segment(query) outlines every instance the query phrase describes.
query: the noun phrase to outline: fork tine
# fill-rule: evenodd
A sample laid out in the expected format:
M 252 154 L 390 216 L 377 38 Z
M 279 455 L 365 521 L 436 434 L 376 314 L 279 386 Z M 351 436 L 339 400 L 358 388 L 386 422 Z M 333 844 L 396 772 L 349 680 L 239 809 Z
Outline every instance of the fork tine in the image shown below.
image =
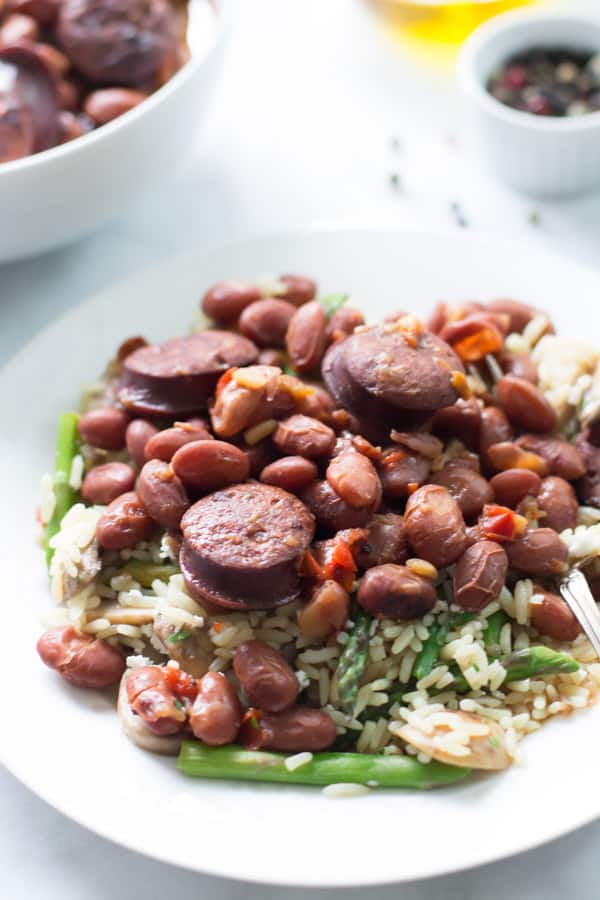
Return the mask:
M 579 569 L 573 569 L 561 580 L 560 591 L 563 598 L 567 603 L 579 622 L 595 650 L 597 655 L 600 656 L 600 613 L 597 607 L 585 576 Z

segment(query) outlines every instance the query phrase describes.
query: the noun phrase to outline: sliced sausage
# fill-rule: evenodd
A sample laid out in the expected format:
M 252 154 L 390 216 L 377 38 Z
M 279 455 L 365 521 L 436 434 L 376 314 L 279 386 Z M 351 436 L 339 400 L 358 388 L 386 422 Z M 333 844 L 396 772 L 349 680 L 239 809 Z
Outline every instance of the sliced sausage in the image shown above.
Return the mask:
M 447 566 L 456 561 L 466 547 L 466 530 L 464 520 L 458 504 L 446 488 L 438 485 L 425 485 L 412 494 L 407 503 L 404 519 L 408 541 L 419 557 L 428 561 L 438 568 Z
M 453 577 L 453 590 L 455 603 L 464 609 L 477 612 L 483 609 L 487 604 L 496 599 L 505 583 L 508 566 L 508 558 L 503 548 L 496 542 L 485 540 L 474 543 L 464 552 L 457 562 Z
M 373 516 L 369 524 L 366 539 L 358 541 L 353 549 L 354 555 L 358 566 L 363 569 L 367 569 L 388 563 L 402 564 L 408 559 L 408 547 L 403 517 L 394 513 L 381 513 Z
M 60 45 L 81 73 L 93 83 L 133 85 L 156 79 L 164 62 L 173 51 L 177 38 L 175 11 L 166 0 L 128 0 L 127 4 L 119 0 L 64 0 L 59 6 L 56 32 Z
M 298 615 L 298 624 L 302 634 L 311 639 L 325 639 L 334 633 L 341 631 L 349 617 L 350 596 L 347 590 L 335 580 L 327 580 L 314 588 L 312 595 L 308 602 L 300 611 Z
M 280 422 L 273 436 L 274 443 L 285 454 L 302 456 L 311 459 L 327 456 L 332 452 L 336 439 L 335 432 L 321 421 L 305 415 L 296 414 Z
M 299 685 L 293 669 L 282 654 L 263 641 L 254 639 L 240 644 L 236 649 L 233 660 L 233 669 L 243 691 L 251 705 L 270 712 L 280 712 L 294 705 L 299 691 Z
M 314 535 L 314 519 L 308 509 L 294 496 L 278 488 L 258 483 L 249 483 L 232 487 L 211 494 L 194 504 L 185 514 L 181 523 L 184 539 L 180 553 L 180 564 L 188 588 L 196 596 L 216 606 L 232 609 L 269 608 L 295 599 L 300 594 L 299 564 Z
M 132 491 L 124 494 L 112 501 L 105 512 L 98 521 L 96 528 L 96 537 L 100 546 L 108 550 L 118 550 L 135 547 L 140 542 L 149 538 L 153 530 L 153 521 L 147 513 L 138 494 Z
M 165 528 L 173 530 L 178 529 L 182 517 L 190 504 L 184 485 L 168 463 L 158 460 L 150 460 L 144 466 L 138 479 L 137 490 L 142 503 L 148 515 Z
M 432 581 L 421 576 L 404 566 L 392 564 L 384 564 L 369 569 L 362 577 L 357 596 L 359 604 L 372 616 L 397 618 L 403 620 L 407 620 L 423 616 L 433 608 L 438 598 Z
M 304 751 L 315 752 L 326 749 L 332 745 L 336 738 L 336 727 L 330 716 L 323 710 L 300 706 L 296 706 L 279 713 L 259 712 L 243 723 L 240 733 L 240 741 L 243 746 L 252 750 L 267 750 L 291 753 Z
M 493 477 L 490 482 L 494 494 L 494 498 L 497 503 L 515 510 L 520 502 L 527 496 L 537 496 L 542 485 L 542 481 L 539 475 L 531 470 L 514 468 L 509 468 Z
M 354 508 L 360 509 L 367 508 L 374 509 L 378 506 L 381 499 L 382 487 L 376 469 L 370 460 L 364 455 L 355 450 L 351 449 L 342 452 L 329 463 L 326 474 L 327 480 L 335 492 L 347 503 Z
M 132 490 L 135 484 L 136 474 L 134 469 L 129 465 L 119 462 L 110 462 L 92 468 L 86 475 L 83 481 L 81 489 L 81 496 L 85 503 L 92 504 L 107 505 L 121 495 Z
M 561 438 L 549 436 L 543 436 L 532 434 L 527 434 L 518 438 L 516 442 L 518 446 L 535 453 L 545 459 L 549 467 L 549 473 L 565 479 L 569 481 L 577 479 L 584 475 L 587 467 L 584 455 L 578 447 Z
M 537 499 L 537 506 L 546 514 L 540 518 L 542 526 L 561 532 L 566 529 L 573 529 L 577 525 L 579 506 L 574 489 L 565 479 L 553 476 L 543 479 Z
M 462 465 L 449 462 L 441 470 L 430 477 L 430 482 L 445 487 L 456 501 L 465 519 L 470 520 L 476 518 L 481 512 L 484 506 L 493 500 L 493 491 L 488 481 L 476 472 Z
M 241 724 L 242 708 L 234 688 L 222 672 L 208 672 L 198 681 L 198 693 L 190 713 L 190 725 L 195 738 L 210 746 L 221 746 L 235 742 Z
M 505 375 L 496 382 L 496 390 L 499 404 L 513 425 L 519 428 L 526 429 L 538 433 L 547 433 L 555 429 L 557 425 L 557 413 L 540 390 L 528 381 L 511 375 Z
M 313 461 L 300 456 L 286 456 L 271 463 L 262 469 L 260 480 L 264 483 L 273 485 L 295 494 L 300 493 L 310 484 L 318 478 L 318 467 Z
M 213 330 L 181 338 L 173 338 L 161 344 L 150 345 L 134 352 L 123 362 L 123 374 L 118 393 L 120 401 L 125 407 L 143 415 L 187 416 L 206 409 L 209 398 L 213 393 L 220 376 L 231 367 L 251 365 L 259 355 L 256 346 L 240 335 Z
M 367 524 L 371 518 L 372 510 L 367 508 L 357 509 L 350 506 L 334 491 L 326 480 L 316 480 L 302 492 L 301 497 L 304 502 L 312 512 L 320 528 L 332 532 L 337 532 L 344 529 L 361 528 Z
M 211 491 L 245 481 L 250 475 L 250 464 L 247 454 L 236 446 L 227 442 L 215 440 L 201 440 L 183 445 L 174 455 L 171 461 L 172 469 L 186 487 L 198 491 Z
M 566 602 L 559 596 L 546 591 L 535 586 L 535 592 L 530 603 L 529 610 L 532 624 L 542 634 L 550 636 L 556 640 L 569 642 L 574 641 L 581 632 L 581 628 L 578 621 Z
M 551 577 L 564 572 L 568 555 L 568 551 L 566 546 L 555 531 L 549 528 L 528 529 L 513 541 L 504 544 L 511 568 L 535 577 Z
M 118 682 L 125 669 L 125 660 L 120 652 L 105 642 L 90 635 L 80 633 L 73 626 L 62 626 L 47 630 L 37 641 L 37 651 L 44 664 L 55 670 L 66 680 L 78 687 L 97 689 L 105 688 Z

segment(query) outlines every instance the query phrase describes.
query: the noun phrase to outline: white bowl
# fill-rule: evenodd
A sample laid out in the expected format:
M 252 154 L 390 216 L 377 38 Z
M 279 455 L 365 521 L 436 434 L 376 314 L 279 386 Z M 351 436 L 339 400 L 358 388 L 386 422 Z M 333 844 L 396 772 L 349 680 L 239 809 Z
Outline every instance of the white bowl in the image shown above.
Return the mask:
M 136 108 L 108 124 L 76 140 L 29 157 L 0 165 L 0 262 L 32 255 L 71 242 L 100 227 L 131 202 L 148 192 L 188 161 L 195 148 L 195 135 L 203 119 L 203 113 L 218 71 L 232 0 L 219 0 L 215 5 L 208 0 L 191 0 L 189 38 L 191 58 L 173 78 Z
M 600 17 L 575 14 L 516 11 L 498 16 L 476 30 L 464 44 L 458 60 L 459 83 L 470 107 L 476 136 L 486 163 L 504 182 L 520 191 L 537 196 L 556 197 L 579 193 L 600 185 L 600 112 L 575 117 L 557 118 L 538 116 L 512 109 L 494 98 L 486 87 L 489 78 L 496 68 L 513 55 L 534 47 L 549 47 L 556 46 L 600 52 Z

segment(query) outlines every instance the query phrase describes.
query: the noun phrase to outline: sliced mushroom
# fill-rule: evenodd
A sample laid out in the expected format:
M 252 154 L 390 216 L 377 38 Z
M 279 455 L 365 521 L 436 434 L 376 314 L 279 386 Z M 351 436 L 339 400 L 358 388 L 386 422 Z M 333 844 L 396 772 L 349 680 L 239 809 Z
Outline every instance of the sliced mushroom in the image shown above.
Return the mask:
M 156 611 L 155 607 L 122 607 L 116 604 L 111 604 L 106 606 L 101 606 L 94 610 L 94 618 L 102 618 L 106 619 L 113 625 L 128 624 L 126 625 L 140 626 L 154 622 Z
M 181 625 L 174 623 L 167 614 L 157 611 L 154 621 L 154 633 L 161 643 L 169 657 L 178 662 L 183 670 L 197 678 L 202 677 L 208 670 L 212 656 L 211 643 L 207 631 L 198 626 L 192 626 L 187 624 Z
M 181 746 L 183 735 L 179 734 L 170 736 L 159 736 L 155 734 L 148 728 L 140 717 L 133 712 L 128 700 L 126 682 L 131 670 L 127 668 L 120 682 L 117 707 L 118 714 L 124 731 L 131 741 L 144 750 L 158 754 L 174 756 L 178 754 Z
M 408 723 L 394 731 L 396 735 L 432 758 L 450 765 L 486 770 L 501 770 L 507 768 L 512 762 L 506 748 L 503 729 L 495 722 L 469 713 L 454 711 L 445 711 L 439 715 L 439 723 L 434 724 L 432 732 L 428 734 L 415 726 Z M 467 730 L 470 735 L 466 754 L 453 754 L 443 743 L 454 727 L 455 722 L 457 731 Z

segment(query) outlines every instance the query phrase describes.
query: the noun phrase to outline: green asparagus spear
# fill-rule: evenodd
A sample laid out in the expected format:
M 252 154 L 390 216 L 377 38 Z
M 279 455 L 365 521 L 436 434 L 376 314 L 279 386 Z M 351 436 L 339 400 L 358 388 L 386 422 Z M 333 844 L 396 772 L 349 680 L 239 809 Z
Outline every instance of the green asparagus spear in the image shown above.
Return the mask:
M 579 663 L 570 655 L 555 651 L 543 645 L 538 645 L 517 651 L 500 659 L 500 663 L 507 671 L 505 682 L 510 682 L 547 674 L 561 674 L 577 672 L 580 667 Z
M 486 648 L 495 647 L 499 646 L 500 633 L 504 625 L 511 620 L 503 610 L 499 610 L 487 618 L 487 624 L 483 634 L 484 642 Z
M 238 746 L 209 747 L 199 742 L 187 740 L 183 742 L 177 766 L 185 774 L 193 777 L 315 785 L 326 785 L 342 782 L 384 787 L 415 788 L 423 789 L 452 783 L 462 780 L 470 774 L 470 769 L 442 764 L 434 761 L 424 764 L 409 756 L 325 752 L 315 754 L 310 762 L 292 771 L 288 770 L 285 765 L 286 754 L 244 750 Z
M 347 712 L 351 712 L 357 697 L 360 679 L 365 669 L 368 660 L 369 632 L 372 619 L 360 611 L 356 617 L 354 627 L 339 659 L 337 670 L 338 688 L 338 694 L 341 705 Z
M 475 613 L 453 613 L 449 618 L 447 623 L 442 624 L 436 623 L 429 628 L 429 635 L 416 659 L 413 671 L 413 678 L 418 681 L 430 673 L 438 660 L 440 651 L 446 641 L 449 631 L 453 630 L 470 621 L 475 617 Z
M 152 586 L 153 581 L 158 579 L 164 582 L 168 582 L 170 577 L 180 572 L 179 566 L 172 564 L 154 564 L 143 560 L 131 559 L 121 568 L 121 574 L 129 575 L 143 587 L 148 588 Z
M 325 311 L 328 319 L 330 319 L 332 315 L 348 301 L 349 297 L 348 293 L 334 293 L 318 299 Z
M 45 535 L 46 561 L 49 567 L 55 551 L 49 546 L 50 539 L 59 531 L 62 520 L 68 511 L 75 503 L 79 493 L 69 485 L 69 481 L 73 460 L 79 449 L 78 415 L 74 413 L 64 413 L 59 417 L 53 479 L 53 488 L 56 500 L 53 514 L 47 525 Z

